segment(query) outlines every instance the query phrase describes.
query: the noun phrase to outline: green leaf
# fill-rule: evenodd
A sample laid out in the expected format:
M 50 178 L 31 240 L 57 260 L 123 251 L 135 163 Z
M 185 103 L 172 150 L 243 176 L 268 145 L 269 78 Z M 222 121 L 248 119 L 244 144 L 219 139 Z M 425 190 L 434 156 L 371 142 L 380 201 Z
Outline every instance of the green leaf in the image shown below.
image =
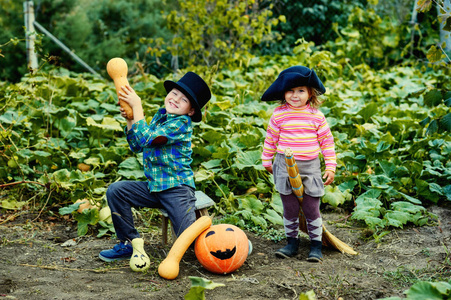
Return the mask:
M 438 290 L 442 295 L 447 296 L 451 296 L 451 279 L 450 282 L 430 282 L 432 286 Z
M 413 197 L 407 195 L 403 193 L 398 191 L 398 193 L 404 197 L 404 198 L 412 203 L 417 204 L 421 204 L 423 203 L 419 200 Z
M 348 180 L 342 183 L 338 186 L 340 190 L 341 191 L 343 192 L 347 190 L 351 192 L 358 183 L 357 181 L 353 180 Z
M 261 151 L 259 150 L 254 150 L 252 151 L 243 152 L 241 151 L 238 153 L 235 165 L 238 169 L 250 168 L 254 168 L 258 170 L 265 170 L 261 163 Z
M 407 212 L 413 214 L 415 214 L 419 212 L 425 212 L 426 210 L 423 206 L 417 205 L 415 205 L 409 202 L 402 201 L 392 202 L 391 206 L 394 211 L 400 211 Z
M 367 198 L 372 198 L 377 200 L 377 199 L 380 195 L 381 194 L 381 190 L 377 189 L 369 189 L 369 190 L 359 196 L 356 200 L 356 204 L 359 204 L 366 201 Z
M 380 105 L 374 102 L 371 102 L 358 112 L 358 114 L 362 116 L 366 124 L 370 119 L 371 117 L 377 113 Z
M 448 115 L 443 116 L 440 120 L 440 126 L 445 130 L 449 132 L 451 132 L 451 113 L 446 114 Z
M 387 211 L 384 217 L 388 222 L 389 225 L 394 227 L 398 227 L 402 228 L 410 219 L 410 217 L 409 213 L 398 211 Z
M 299 297 L 299 300 L 317 300 L 316 295 L 313 290 L 311 290 L 305 293 L 301 293 Z
M 277 212 L 281 215 L 283 215 L 283 206 L 281 198 L 279 193 L 274 193 L 272 196 L 272 201 L 270 202 L 270 206 Z
M 257 199 L 255 195 L 249 195 L 242 198 L 241 199 L 241 204 L 240 206 L 244 209 L 251 212 L 256 215 L 258 215 L 262 213 L 264 207 L 262 203 L 259 199 Z
M 347 201 L 352 199 L 352 195 L 349 192 L 349 190 L 344 191 L 346 192 L 341 192 L 341 191 L 338 186 L 333 187 L 329 185 L 325 187 L 325 194 L 322 199 L 323 204 L 324 203 L 328 203 L 334 207 L 337 207 Z
M 424 103 L 429 107 L 434 107 L 438 105 L 442 102 L 443 96 L 442 98 L 442 94 L 439 90 L 435 89 L 428 92 L 424 95 Z
M 109 117 L 104 117 L 101 124 L 96 123 L 93 119 L 92 117 L 88 117 L 86 120 L 88 126 L 92 126 L 100 128 L 105 130 L 122 131 L 123 131 L 123 129 L 119 122 L 113 118 Z
M 196 182 L 200 182 L 204 181 L 209 180 L 212 178 L 213 178 L 213 173 L 204 169 L 201 169 L 194 173 L 195 181 Z
M 211 290 L 226 285 L 219 283 L 214 283 L 213 281 L 199 277 L 192 276 L 188 276 L 191 282 L 191 287 L 189 291 L 185 296 L 184 298 L 187 300 L 204 300 L 205 298 L 205 292 L 204 294 L 205 289 L 207 289 Z
M 378 161 L 378 162 L 381 167 L 383 171 L 386 176 L 391 177 L 394 173 L 396 169 L 396 165 L 393 163 L 385 160 L 383 161 Z
M 79 206 L 80 206 L 81 202 L 77 202 L 79 203 L 74 203 L 65 207 L 60 208 L 59 210 L 59 214 L 64 215 L 69 214 L 77 210 L 78 210 Z
M 390 178 L 384 175 L 374 175 L 376 176 L 371 176 L 369 177 L 372 187 L 378 188 L 381 189 L 385 189 L 389 188 L 389 184 L 392 182 Z
M 139 163 L 137 159 L 134 157 L 129 157 L 120 164 L 118 174 L 125 177 L 129 179 L 136 179 L 145 178 L 144 172 L 142 167 Z
M 3 209 L 18 210 L 20 209 L 27 204 L 27 202 L 26 201 L 8 200 L 4 200 L 0 202 L 0 207 L 5 208 Z
M 263 217 L 259 216 L 253 215 L 252 214 L 251 219 L 255 225 L 260 226 L 264 229 L 268 228 L 267 227 L 267 223 L 266 221 Z
M 448 185 L 444 187 L 443 186 L 443 191 L 446 197 L 450 202 L 451 200 L 451 184 Z
M 436 193 L 440 195 L 444 195 L 443 192 L 443 190 L 441 186 L 436 183 L 430 183 L 429 186 L 430 191 Z
M 207 169 L 211 169 L 221 167 L 222 160 L 221 159 L 217 159 L 215 160 L 210 160 L 201 164 L 203 166 Z
M 77 220 L 78 224 L 77 234 L 80 236 L 86 235 L 88 231 L 88 225 L 96 225 L 99 219 L 99 211 L 96 209 L 86 209 L 82 211 L 84 212 L 75 215 L 75 220 Z
M 418 299 L 439 300 L 443 300 L 444 298 L 442 293 L 430 282 L 421 281 L 414 284 L 406 293 L 408 299 Z M 448 295 L 449 297 L 449 292 Z
M 273 224 L 278 225 L 283 225 L 283 220 L 281 216 L 275 211 L 271 209 L 269 209 L 265 211 L 267 212 L 262 214 L 266 217 L 264 218 L 269 221 Z
M 437 48 L 434 44 L 428 51 L 426 56 L 429 61 L 429 62 L 434 63 L 440 61 L 442 58 L 442 52 L 440 48 Z

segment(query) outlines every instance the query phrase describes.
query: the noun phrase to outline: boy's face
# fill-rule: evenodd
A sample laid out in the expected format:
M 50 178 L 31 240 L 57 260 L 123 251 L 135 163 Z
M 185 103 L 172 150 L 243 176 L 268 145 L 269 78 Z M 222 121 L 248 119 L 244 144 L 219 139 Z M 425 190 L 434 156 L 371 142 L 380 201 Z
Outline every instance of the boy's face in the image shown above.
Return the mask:
M 194 108 L 192 108 L 190 100 L 183 93 L 177 89 L 173 88 L 167 95 L 164 102 L 167 113 L 171 114 L 180 115 L 186 115 L 191 116 L 195 113 Z
M 285 92 L 285 99 L 287 103 L 294 107 L 302 107 L 306 105 L 310 97 L 310 92 L 307 86 L 301 86 L 299 87 L 295 87 Z

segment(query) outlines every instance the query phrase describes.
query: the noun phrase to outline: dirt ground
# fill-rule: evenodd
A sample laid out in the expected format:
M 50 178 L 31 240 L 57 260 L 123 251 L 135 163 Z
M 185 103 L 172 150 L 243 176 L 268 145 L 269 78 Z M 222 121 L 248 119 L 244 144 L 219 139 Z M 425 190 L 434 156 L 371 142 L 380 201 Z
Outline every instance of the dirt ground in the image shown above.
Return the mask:
M 32 221 L 37 214 L 22 214 L 13 221 L 4 222 L 8 215 L 0 213 L 0 294 L 0 298 L 13 299 L 183 299 L 190 289 L 189 275 L 201 277 L 226 285 L 205 292 L 206 299 L 299 299 L 300 294 L 313 289 L 318 299 L 376 299 L 394 296 L 403 297 L 403 291 L 410 287 L 413 279 L 450 277 L 449 252 L 451 248 L 451 208 L 433 206 L 428 209 L 439 217 L 437 224 L 418 228 L 411 227 L 392 231 L 377 241 L 373 238 L 365 238 L 365 231 L 354 224 L 350 227 L 337 226 L 331 222 L 343 219 L 345 215 L 337 213 L 322 213 L 326 226 L 335 236 L 352 246 L 359 254 L 355 256 L 345 255 L 333 249 L 327 248 L 323 249 L 324 261 L 318 264 L 306 262 L 310 242 L 306 236 L 302 236 L 302 244 L 296 257 L 291 259 L 280 259 L 274 256 L 274 251 L 285 245 L 284 241 L 276 243 L 246 232 L 254 247 L 253 251 L 241 268 L 232 274 L 216 275 L 205 270 L 197 260 L 193 250 L 188 250 L 182 259 L 179 276 L 175 280 L 169 281 L 159 277 L 157 268 L 170 248 L 161 244 L 161 235 L 144 234 L 146 252 L 152 256 L 152 265 L 147 273 L 135 273 L 129 268 L 128 261 L 105 263 L 98 259 L 98 252 L 112 247 L 116 241 L 110 237 L 97 238 L 92 235 L 78 238 L 76 234 L 76 225 L 73 221 L 48 218 Z M 75 241 L 72 246 L 63 246 L 69 240 Z

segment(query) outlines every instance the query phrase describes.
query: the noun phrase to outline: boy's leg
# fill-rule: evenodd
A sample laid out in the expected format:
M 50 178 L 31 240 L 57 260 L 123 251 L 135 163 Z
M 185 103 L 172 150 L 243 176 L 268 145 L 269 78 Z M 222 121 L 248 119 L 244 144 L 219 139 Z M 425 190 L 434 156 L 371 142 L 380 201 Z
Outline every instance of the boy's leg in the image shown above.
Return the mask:
M 124 242 L 126 241 L 131 242 L 134 238 L 138 238 L 140 235 L 134 226 L 134 222 L 131 207 L 158 207 L 158 203 L 154 203 L 155 199 L 149 191 L 147 181 L 118 181 L 109 186 L 106 194 L 107 196 L 108 204 L 111 210 L 113 223 L 115 228 L 118 239 Z
M 111 210 L 113 223 L 116 231 L 116 234 L 120 242 L 111 249 L 101 251 L 99 254 L 99 258 L 104 261 L 109 262 L 126 259 L 129 259 L 133 253 L 133 247 L 131 243 L 134 239 L 138 238 L 139 234 L 134 226 L 134 222 L 131 210 L 131 207 L 153 206 L 158 207 L 158 203 L 154 203 L 156 199 L 149 193 L 147 186 L 147 182 L 129 181 L 120 181 L 110 185 L 107 191 L 107 196 L 108 204 Z M 138 264 L 142 264 L 141 260 Z M 147 256 L 144 251 L 145 256 Z
M 155 197 L 158 199 L 162 206 L 167 212 L 172 224 L 175 233 L 178 236 L 196 220 L 195 209 L 195 203 L 196 201 L 195 192 L 193 188 L 186 185 L 182 185 L 162 192 L 155 193 Z

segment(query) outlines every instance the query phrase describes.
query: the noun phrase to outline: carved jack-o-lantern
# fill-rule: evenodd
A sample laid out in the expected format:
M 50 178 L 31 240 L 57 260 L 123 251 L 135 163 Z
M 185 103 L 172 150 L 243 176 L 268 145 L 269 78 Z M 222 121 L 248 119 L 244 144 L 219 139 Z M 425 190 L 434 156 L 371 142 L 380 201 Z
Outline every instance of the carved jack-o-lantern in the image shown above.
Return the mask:
M 204 268 L 211 272 L 219 274 L 225 274 L 233 272 L 242 266 L 248 255 L 249 251 L 249 242 L 245 233 L 239 228 L 233 225 L 227 224 L 221 224 L 217 225 L 213 225 L 198 236 L 195 243 L 195 255 Z

